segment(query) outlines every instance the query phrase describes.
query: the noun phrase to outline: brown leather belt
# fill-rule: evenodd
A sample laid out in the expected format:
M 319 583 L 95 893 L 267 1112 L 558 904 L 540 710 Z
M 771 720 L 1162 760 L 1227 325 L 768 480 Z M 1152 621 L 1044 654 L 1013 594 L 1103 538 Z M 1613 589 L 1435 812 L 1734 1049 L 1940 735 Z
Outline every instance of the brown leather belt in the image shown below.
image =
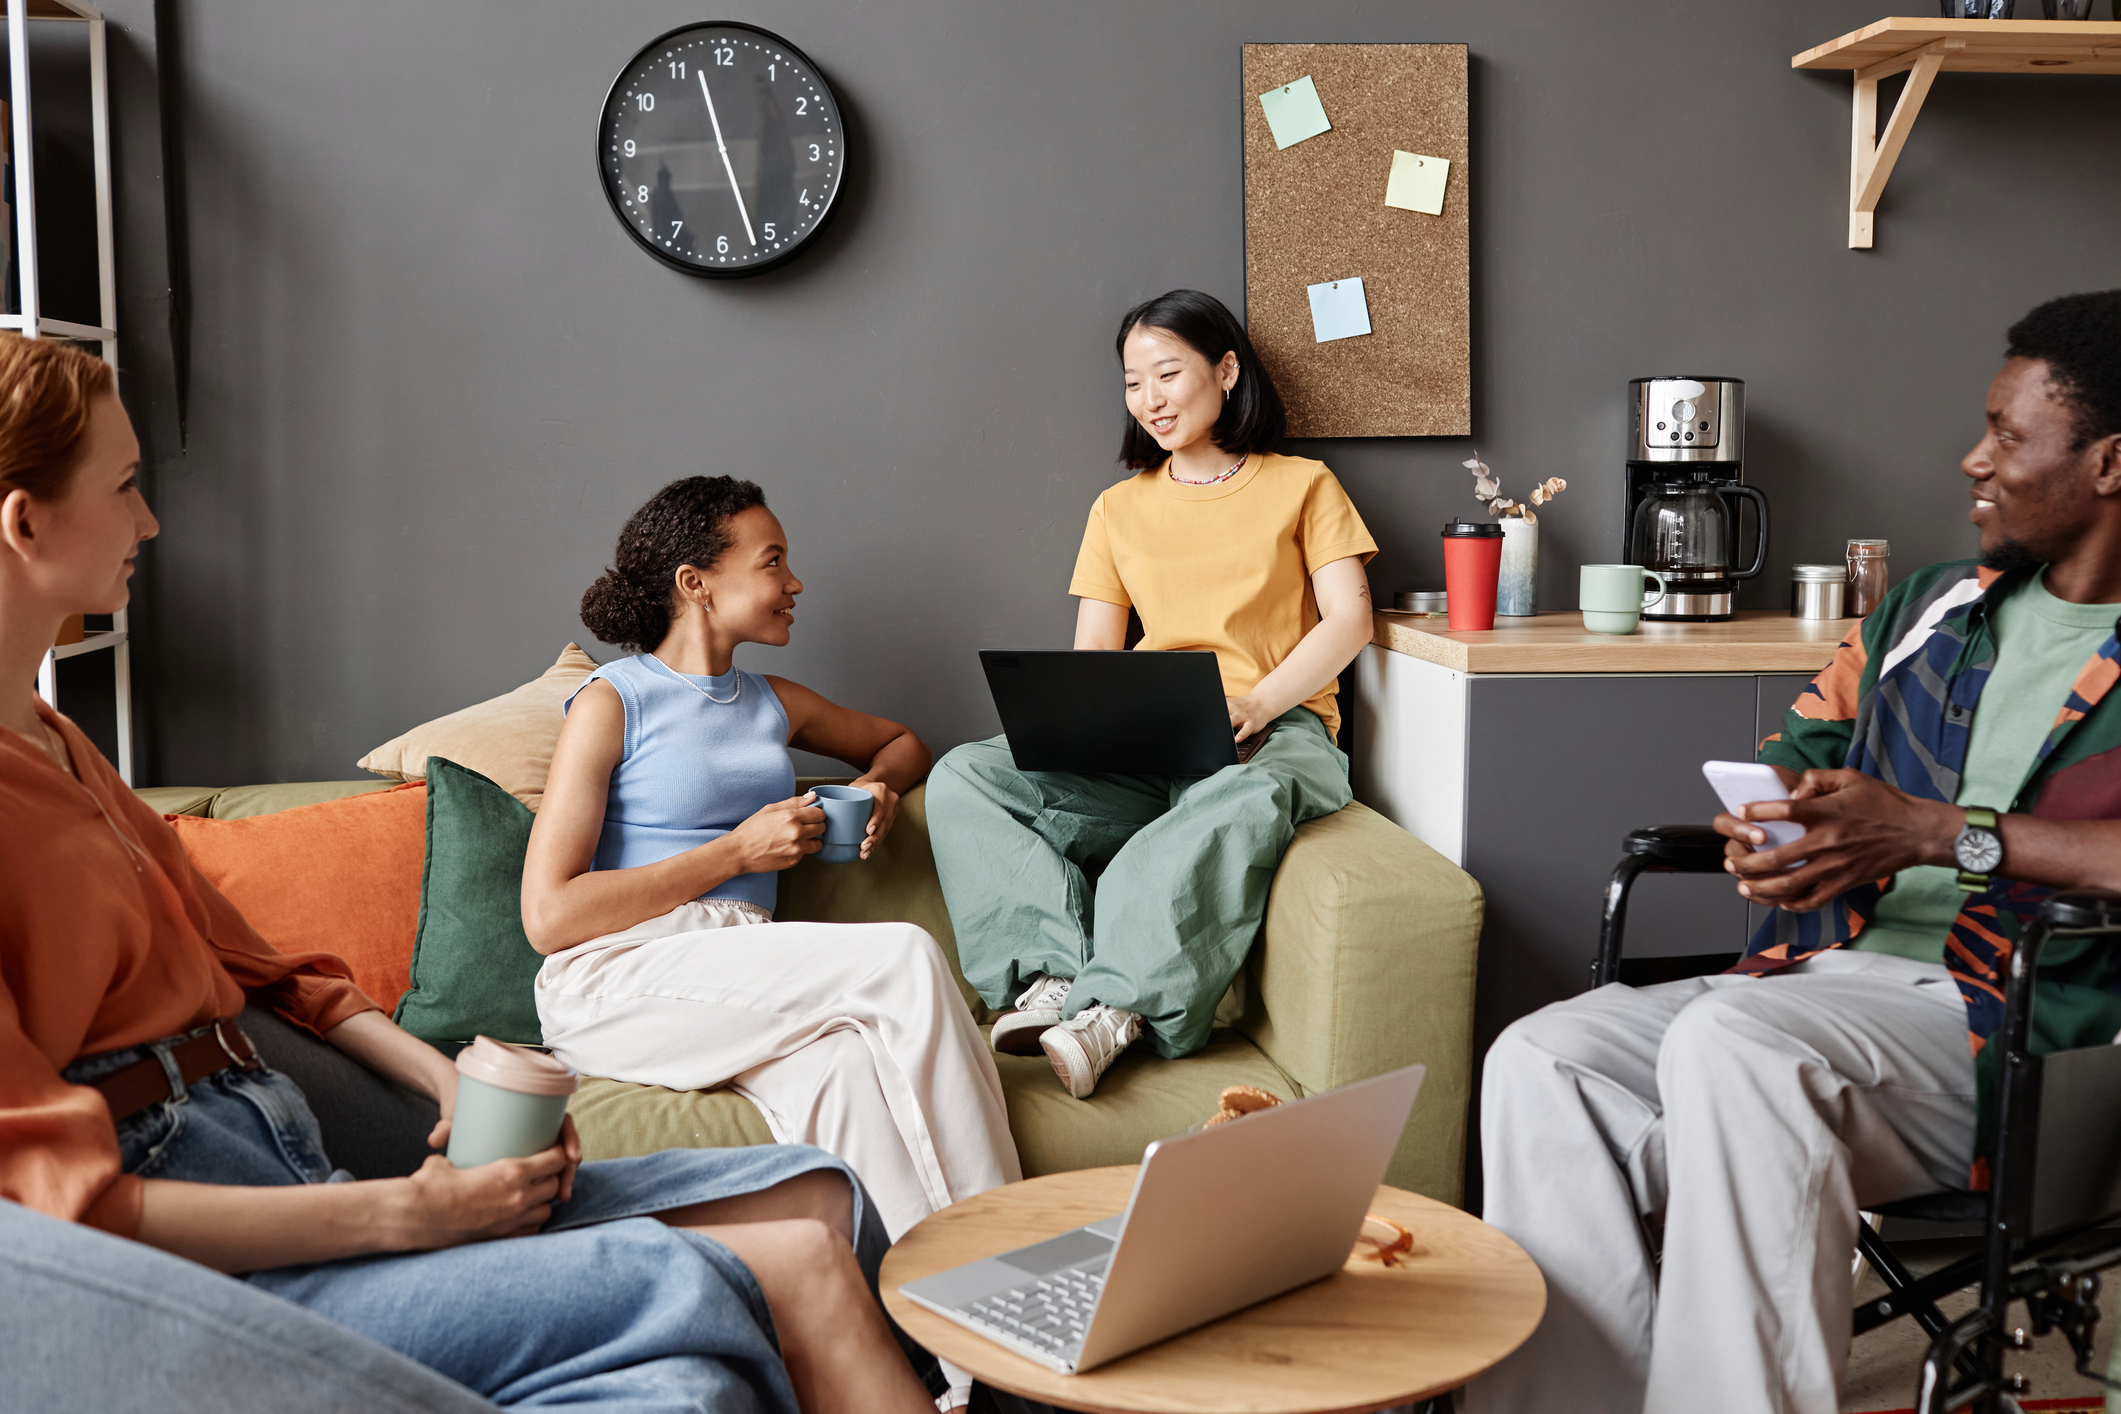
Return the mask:
M 115 1124 L 155 1104 L 182 1095 L 191 1085 L 233 1066 L 249 1072 L 262 1065 L 250 1041 L 231 1018 L 216 1021 L 199 1034 L 175 1045 L 169 1053 L 182 1079 L 182 1087 L 173 1090 L 160 1055 L 156 1053 L 91 1083 L 104 1095 Z

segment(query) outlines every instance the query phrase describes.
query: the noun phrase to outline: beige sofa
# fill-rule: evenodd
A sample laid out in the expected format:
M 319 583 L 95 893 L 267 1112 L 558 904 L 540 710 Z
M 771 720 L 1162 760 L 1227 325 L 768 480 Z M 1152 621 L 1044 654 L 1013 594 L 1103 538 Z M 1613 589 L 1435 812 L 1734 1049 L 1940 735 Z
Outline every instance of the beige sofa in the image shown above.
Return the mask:
M 1117 1063 L 1088 1102 L 1068 1097 L 1042 1058 L 998 1057 L 1013 1129 L 1026 1175 L 1137 1161 L 1148 1141 L 1185 1130 L 1213 1112 L 1223 1086 L 1249 1083 L 1291 1098 L 1420 1061 L 1428 1078 L 1388 1172 L 1388 1182 L 1452 1203 L 1460 1199 L 1472 1070 L 1471 1027 L 1482 892 L 1467 874 L 1367 807 L 1354 805 L 1300 827 L 1275 879 L 1261 940 L 1218 1011 L 1218 1028 L 1200 1053 L 1170 1062 L 1139 1044 Z M 824 921 L 912 921 L 931 932 L 956 964 L 955 942 L 928 843 L 924 788 L 906 795 L 893 836 L 871 861 L 850 868 L 807 860 L 783 877 L 779 917 Z M 682 1092 L 590 1078 L 572 1106 L 589 1157 L 615 1157 L 671 1148 L 771 1143 L 764 1120 L 748 1102 L 726 1091 Z M 163 812 L 234 818 L 386 788 L 391 782 L 359 781 L 227 788 L 153 788 L 140 793 Z M 984 1024 L 992 1016 L 967 987 L 965 998 Z

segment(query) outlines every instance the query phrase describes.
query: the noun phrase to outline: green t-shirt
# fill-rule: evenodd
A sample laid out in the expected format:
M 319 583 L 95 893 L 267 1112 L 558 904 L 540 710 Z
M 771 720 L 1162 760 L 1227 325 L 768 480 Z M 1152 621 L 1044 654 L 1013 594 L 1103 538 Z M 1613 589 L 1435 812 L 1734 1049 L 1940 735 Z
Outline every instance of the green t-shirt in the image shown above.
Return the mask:
M 2045 569 L 1996 607 L 1992 620 L 1998 656 L 1974 715 L 1966 761 L 1955 804 L 2007 811 L 2036 763 L 2037 755 L 2082 667 L 2113 630 L 2117 611 L 2114 605 L 2070 603 L 2056 598 L 2044 587 Z M 1923 962 L 1942 963 L 1947 932 L 1967 896 L 1956 885 L 1956 870 L 1940 866 L 1916 866 L 1901 871 L 1850 949 L 1885 952 Z

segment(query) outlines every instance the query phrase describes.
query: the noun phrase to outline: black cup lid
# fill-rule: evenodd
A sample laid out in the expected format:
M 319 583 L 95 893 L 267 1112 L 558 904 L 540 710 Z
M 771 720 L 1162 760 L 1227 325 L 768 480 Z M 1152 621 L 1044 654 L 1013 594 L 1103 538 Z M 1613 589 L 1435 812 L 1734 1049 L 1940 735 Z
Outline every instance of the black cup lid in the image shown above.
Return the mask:
M 1442 535 L 1447 538 L 1462 537 L 1500 537 L 1504 534 L 1501 526 L 1493 522 L 1466 522 L 1455 519 L 1443 528 Z

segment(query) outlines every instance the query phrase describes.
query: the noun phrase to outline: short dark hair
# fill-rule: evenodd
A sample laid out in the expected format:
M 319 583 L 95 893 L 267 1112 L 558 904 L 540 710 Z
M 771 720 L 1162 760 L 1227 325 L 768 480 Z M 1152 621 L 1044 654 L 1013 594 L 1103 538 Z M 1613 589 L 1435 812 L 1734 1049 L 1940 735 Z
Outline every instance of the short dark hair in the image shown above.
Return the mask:
M 1135 306 L 1124 315 L 1114 346 L 1123 360 L 1126 337 L 1141 324 L 1168 332 L 1196 350 L 1213 366 L 1228 352 L 1237 354 L 1239 377 L 1211 434 L 1217 446 L 1228 452 L 1247 454 L 1274 450 L 1286 433 L 1286 415 L 1282 401 L 1240 322 L 1217 298 L 1199 291 L 1180 288 Z M 1126 420 L 1119 463 L 1141 471 L 1161 464 L 1169 456 L 1131 415 Z
M 2044 361 L 2055 388 L 2067 397 L 2074 409 L 2075 451 L 2102 437 L 2121 434 L 2121 289 L 2065 296 L 2041 304 L 2009 329 L 2006 357 Z
M 742 511 L 766 505 L 762 490 L 752 482 L 728 477 L 693 476 L 669 483 L 629 518 L 618 539 L 614 563 L 583 595 L 580 607 L 581 622 L 600 640 L 637 652 L 651 652 L 668 634 L 672 617 L 675 572 L 686 565 L 709 571 L 734 541 L 728 522 Z

